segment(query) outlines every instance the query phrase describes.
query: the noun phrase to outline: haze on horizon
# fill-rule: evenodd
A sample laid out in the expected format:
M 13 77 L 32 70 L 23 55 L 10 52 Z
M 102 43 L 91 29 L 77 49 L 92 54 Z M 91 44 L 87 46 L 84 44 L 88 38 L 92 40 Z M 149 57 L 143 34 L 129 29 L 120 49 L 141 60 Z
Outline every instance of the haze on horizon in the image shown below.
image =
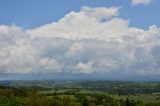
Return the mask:
M 160 81 L 160 15 L 158 14 L 160 10 L 160 0 L 126 0 L 125 2 L 122 0 L 104 0 L 98 1 L 87 0 L 83 1 L 79 0 L 75 1 L 71 0 L 66 1 L 62 0 L 30 0 L 26 1 L 16 0 L 12 1 L 8 0 L 1 0 L 0 3 L 0 80 L 14 80 L 21 79 L 19 80 L 46 79 L 92 79 L 121 80 L 129 80 Z

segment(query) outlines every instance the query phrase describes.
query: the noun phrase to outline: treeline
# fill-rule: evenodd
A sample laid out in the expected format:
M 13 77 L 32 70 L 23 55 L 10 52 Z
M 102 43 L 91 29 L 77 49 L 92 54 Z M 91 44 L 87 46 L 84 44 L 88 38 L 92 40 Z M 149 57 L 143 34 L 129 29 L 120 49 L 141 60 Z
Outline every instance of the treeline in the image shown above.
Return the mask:
M 136 82 L 118 81 L 66 81 L 59 81 L 49 80 L 47 81 L 4 81 L 0 81 L 0 85 L 10 86 L 14 87 L 19 86 L 29 87 L 30 86 L 39 86 L 39 89 L 41 86 L 41 90 L 45 90 L 44 91 L 52 89 L 52 88 L 57 89 L 82 89 L 93 90 L 97 91 L 108 92 L 110 94 L 128 95 L 141 94 L 150 94 L 156 92 L 160 92 L 160 82 Z
M 84 88 L 93 90 L 97 90 L 107 92 L 113 94 L 127 95 L 132 94 L 136 94 L 138 93 L 145 94 L 143 93 L 148 94 L 155 92 L 160 92 L 160 83 L 158 82 L 133 82 L 117 81 L 81 81 L 83 82 L 79 82 L 79 84 L 77 84 Z
M 160 106 L 160 103 L 143 103 L 143 101 L 135 101 L 127 97 L 128 98 L 122 99 L 116 99 L 107 95 L 101 94 L 94 94 L 80 93 L 76 93 L 76 91 L 69 92 L 65 92 L 60 94 L 56 93 L 51 95 L 45 94 L 40 94 L 38 90 L 42 88 L 35 87 L 31 87 L 25 88 L 24 87 L 20 88 L 13 88 L 9 87 L 5 88 L 6 87 L 1 87 L 0 90 L 0 106 Z

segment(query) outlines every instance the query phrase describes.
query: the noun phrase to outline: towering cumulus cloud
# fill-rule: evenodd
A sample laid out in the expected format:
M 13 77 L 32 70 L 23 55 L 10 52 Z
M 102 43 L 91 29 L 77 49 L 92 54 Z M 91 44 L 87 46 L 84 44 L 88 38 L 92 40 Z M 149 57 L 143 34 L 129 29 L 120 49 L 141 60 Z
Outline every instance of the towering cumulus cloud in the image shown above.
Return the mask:
M 160 29 L 155 25 L 149 26 L 148 30 L 145 30 L 133 27 L 129 27 L 129 21 L 121 18 L 119 13 L 120 7 L 112 7 L 108 8 L 104 7 L 95 8 L 87 7 L 83 7 L 79 12 L 72 11 L 59 20 L 59 21 L 47 24 L 34 29 L 30 29 L 24 30 L 14 25 L 10 26 L 0 25 L 0 73 L 10 74 L 11 73 L 19 74 L 20 73 L 26 74 L 31 73 L 48 73 L 52 74 L 61 73 L 75 74 L 102 75 L 106 77 L 109 75 L 118 76 L 122 75 L 127 77 L 131 75 L 140 77 L 147 76 L 160 76 Z

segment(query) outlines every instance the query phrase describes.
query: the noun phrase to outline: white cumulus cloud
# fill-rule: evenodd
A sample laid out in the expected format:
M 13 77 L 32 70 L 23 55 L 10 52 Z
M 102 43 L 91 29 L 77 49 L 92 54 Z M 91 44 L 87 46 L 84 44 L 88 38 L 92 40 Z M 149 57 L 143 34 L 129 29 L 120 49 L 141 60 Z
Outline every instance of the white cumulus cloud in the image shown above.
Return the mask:
M 52 37 L 70 39 L 94 39 L 107 40 L 111 40 L 108 38 L 115 38 L 120 41 L 120 37 L 126 34 L 126 32 L 129 23 L 128 20 L 124 20 L 120 18 L 114 17 L 113 16 L 119 15 L 118 14 L 119 7 L 115 7 L 107 8 L 103 7 L 97 8 L 83 7 L 80 12 L 75 12 L 73 11 L 64 16 L 64 17 L 57 22 L 53 22 L 53 23 L 42 26 L 31 31 L 31 34 L 35 35 L 33 36 L 46 37 Z M 111 20 L 107 20 L 103 22 L 102 22 L 98 19 L 104 18 L 106 17 L 111 17 L 113 18 Z M 102 15 L 96 14 L 100 11 Z M 107 11 L 105 12 L 103 14 L 103 11 Z M 98 16 L 99 18 L 96 17 Z
M 62 18 L 59 21 L 47 24 L 34 29 L 30 29 L 24 30 L 16 26 L 12 25 L 13 26 L 0 25 L 0 73 L 61 73 L 90 74 L 101 73 L 101 75 L 111 75 L 108 73 L 114 73 L 117 77 L 118 75 L 147 76 L 155 76 L 160 75 L 159 67 L 160 61 L 160 28 L 155 25 L 149 26 L 148 30 L 141 29 L 134 27 L 129 27 L 129 21 L 124 19 L 120 17 L 119 7 L 114 7 L 108 8 L 104 7 L 96 8 L 86 7 L 82 7 L 82 9 L 78 12 L 73 11 L 67 14 Z
M 153 2 L 153 0 L 132 0 L 132 4 L 135 5 L 141 5 L 139 4 L 147 5 Z

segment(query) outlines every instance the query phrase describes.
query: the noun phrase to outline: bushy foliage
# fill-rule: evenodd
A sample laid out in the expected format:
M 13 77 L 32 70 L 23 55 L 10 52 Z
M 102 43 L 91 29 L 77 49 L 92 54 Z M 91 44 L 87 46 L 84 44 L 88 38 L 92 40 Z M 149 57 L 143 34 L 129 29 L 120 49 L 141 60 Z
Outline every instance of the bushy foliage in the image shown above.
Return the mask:
M 62 85 L 59 89 L 58 87 L 54 88 L 54 87 L 49 88 L 45 88 L 37 86 L 29 87 L 0 87 L 0 106 L 160 106 L 160 101 L 159 96 L 154 100 L 159 102 L 150 101 L 150 102 L 143 101 L 143 97 L 140 101 L 137 96 L 137 99 L 133 99 L 131 96 L 135 95 L 135 93 L 132 92 L 135 87 L 134 83 L 132 86 L 133 88 L 128 87 L 128 84 L 122 88 L 118 88 L 119 84 L 118 83 L 117 87 L 115 83 L 113 83 L 112 87 L 114 86 L 115 87 L 110 90 L 106 91 L 108 85 L 106 86 L 105 84 L 101 83 L 99 84 L 96 82 L 96 87 L 92 87 L 95 86 L 95 85 L 93 85 L 87 82 L 88 85 L 85 84 L 87 83 L 80 83 L 84 86 L 81 88 L 74 87 L 72 88 L 62 87 Z M 54 90 L 54 92 L 46 93 L 41 93 L 41 91 L 46 91 L 50 91 Z M 144 92 L 144 94 L 153 95 L 151 94 L 147 94 L 153 90 L 149 90 L 149 91 Z M 136 88 L 142 91 L 146 88 L 139 89 L 141 88 Z M 156 92 L 157 90 L 157 85 L 156 88 L 153 88 Z M 122 95 L 123 99 L 118 97 Z M 96 93 L 91 92 L 89 91 L 93 91 Z M 143 92 L 140 93 L 136 95 L 138 95 L 139 95 Z M 116 93 L 117 97 L 113 95 L 115 95 Z M 92 86 L 88 86 L 90 84 Z

